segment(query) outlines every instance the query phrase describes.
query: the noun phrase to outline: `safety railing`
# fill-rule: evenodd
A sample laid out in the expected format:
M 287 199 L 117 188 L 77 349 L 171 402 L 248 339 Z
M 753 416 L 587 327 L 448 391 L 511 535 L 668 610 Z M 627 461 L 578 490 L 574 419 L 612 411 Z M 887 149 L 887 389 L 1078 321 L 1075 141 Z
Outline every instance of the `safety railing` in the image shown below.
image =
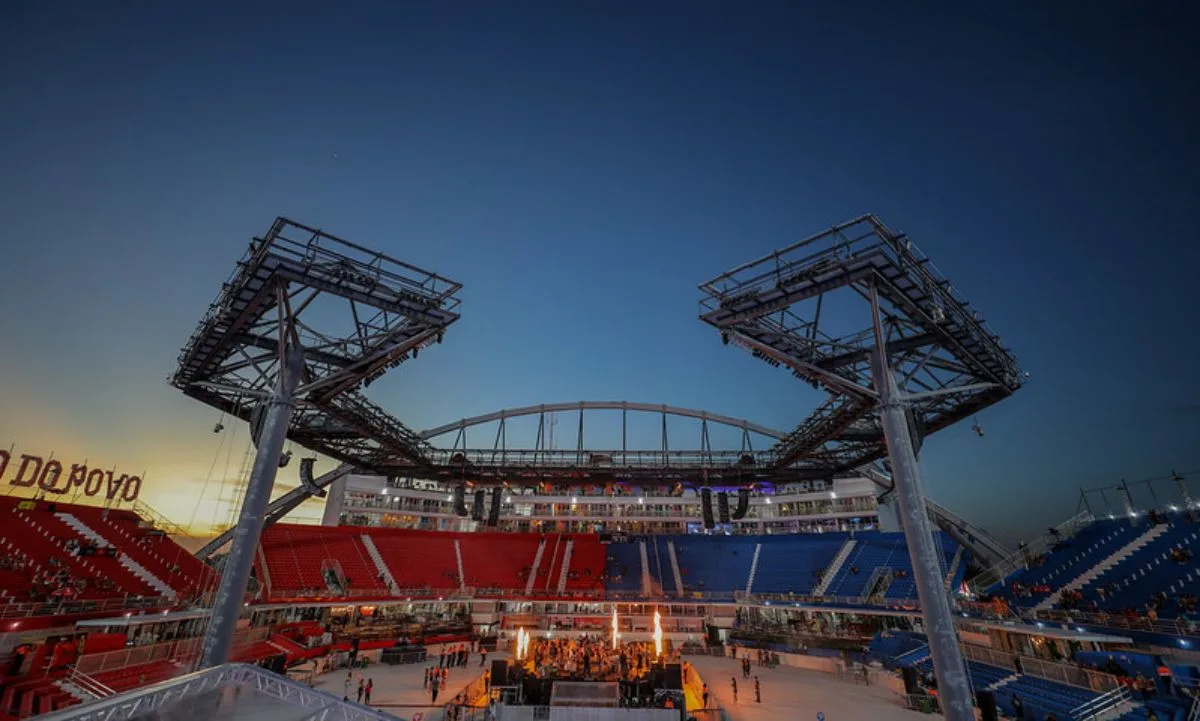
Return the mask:
M 1082 511 L 1055 527 L 1058 537 L 1048 534 L 1038 539 L 989 567 L 986 571 L 973 579 L 968 586 L 974 594 L 981 594 L 997 582 L 1002 580 L 1021 568 L 1027 567 L 1032 561 L 1048 552 L 1052 543 L 1073 536 L 1083 526 L 1094 519 L 1089 511 Z
M 73 685 L 85 693 L 95 698 L 106 698 L 114 695 L 115 691 L 109 687 L 76 668 L 72 668 L 66 678 L 66 682 Z
M 1125 685 L 1121 685 L 1071 710 L 1070 716 L 1078 721 L 1086 721 L 1097 718 L 1106 712 L 1131 701 L 1130 690 Z
M 1079 721 L 1086 721 L 1090 719 L 1096 719 L 1111 710 L 1115 709 L 1123 704 L 1132 703 L 1132 697 L 1127 686 L 1121 685 L 1092 699 L 1081 704 L 1069 711 L 1071 717 Z
M 173 606 L 174 602 L 163 597 L 146 597 L 133 599 L 119 598 L 31 603 L 12 603 L 0 605 L 0 619 L 26 618 L 40 616 L 66 616 L 86 613 L 151 609 L 159 609 Z
M 1096 693 L 1104 694 L 1122 686 L 1118 678 L 1110 674 L 1066 664 L 1052 662 L 1026 656 L 1018 656 L 993 649 L 971 644 L 962 644 L 963 653 L 968 659 L 1017 673 L 1015 659 L 1019 660 L 1021 673 L 1090 690 Z
M 905 699 L 905 704 L 906 708 L 924 713 L 933 714 L 941 714 L 940 704 L 938 697 L 922 693 L 906 694 Z
M 191 638 L 176 641 L 140 646 L 135 646 L 120 650 L 82 655 L 76 662 L 74 668 L 80 673 L 93 674 L 161 661 L 173 660 L 180 661 L 189 661 L 198 657 L 203 640 L 199 638 Z M 236 632 L 233 639 L 233 648 L 263 640 L 268 636 L 269 629 L 265 627 L 242 629 Z
M 1131 617 L 1114 613 L 1095 613 L 1073 610 L 1040 610 L 1033 613 L 1034 620 L 1068 623 L 1078 625 L 1098 626 L 1110 629 L 1120 629 L 1177 636 L 1200 636 L 1200 624 L 1194 621 L 1163 619 L 1151 620 L 1143 616 Z
M 930 653 L 929 646 L 926 644 L 910 650 L 892 659 L 897 665 L 902 666 L 908 665 L 909 662 L 923 655 L 927 657 Z

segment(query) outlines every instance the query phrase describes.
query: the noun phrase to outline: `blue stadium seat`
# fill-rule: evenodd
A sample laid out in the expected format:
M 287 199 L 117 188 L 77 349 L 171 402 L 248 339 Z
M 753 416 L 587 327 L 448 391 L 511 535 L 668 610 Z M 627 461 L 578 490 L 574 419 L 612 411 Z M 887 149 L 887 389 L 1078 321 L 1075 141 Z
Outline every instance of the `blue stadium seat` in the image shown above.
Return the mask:
M 606 552 L 605 583 L 607 588 L 614 591 L 637 592 L 642 590 L 642 566 L 639 543 L 635 541 L 628 543 L 610 543 L 605 546 Z
M 802 595 L 811 594 L 818 581 L 817 572 L 826 570 L 849 536 L 843 533 L 813 534 L 809 537 L 779 536 L 761 538 L 762 546 L 752 590 L 758 593 L 782 594 L 791 593 Z

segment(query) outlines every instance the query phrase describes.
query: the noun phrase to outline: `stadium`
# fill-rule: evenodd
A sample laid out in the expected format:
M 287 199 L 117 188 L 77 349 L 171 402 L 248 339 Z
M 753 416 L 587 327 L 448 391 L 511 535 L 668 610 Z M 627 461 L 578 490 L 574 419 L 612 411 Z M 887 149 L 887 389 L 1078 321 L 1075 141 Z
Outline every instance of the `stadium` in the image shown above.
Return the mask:
M 366 397 L 373 381 L 433 357 L 461 314 L 458 282 L 284 217 L 255 239 L 186 343 L 170 383 L 222 416 L 214 431 L 245 423 L 256 447 L 236 523 L 194 553 L 180 544 L 178 529 L 136 498 L 140 480 L 0 450 L 0 476 L 28 494 L 3 497 L 2 646 L 9 659 L 0 696 L 0 718 L 93 719 L 639 719 L 898 718 L 938 712 L 956 721 L 1002 715 L 1039 721 L 1194 721 L 1197 711 L 1195 516 L 1184 473 L 1141 482 L 1154 505 L 1136 505 L 1130 484 L 1083 492 L 1077 514 L 1014 550 L 923 494 L 916 461 L 924 439 L 1018 393 L 1027 378 L 999 337 L 908 237 L 866 214 L 769 253 L 701 283 L 700 320 L 713 328 L 714 345 L 732 346 L 826 394 L 827 400 L 788 430 L 714 412 L 638 401 L 545 402 L 416 431 Z M 321 525 L 290 524 L 286 515 L 312 497 L 325 499 Z M 72 488 L 103 495 L 99 505 L 64 502 Z M 660 430 L 656 447 L 640 447 L 639 424 Z M 295 490 L 272 493 L 282 474 L 298 474 Z

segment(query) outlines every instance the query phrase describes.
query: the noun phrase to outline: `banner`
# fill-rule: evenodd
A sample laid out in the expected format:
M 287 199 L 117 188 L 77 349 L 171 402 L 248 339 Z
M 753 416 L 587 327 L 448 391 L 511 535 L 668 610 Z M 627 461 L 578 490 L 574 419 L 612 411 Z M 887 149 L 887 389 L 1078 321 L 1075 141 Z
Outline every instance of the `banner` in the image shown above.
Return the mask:
M 26 454 L 15 456 L 10 451 L 0 450 L 0 483 L 7 478 L 9 486 L 31 488 L 36 487 L 48 494 L 61 495 L 72 492 L 91 497 L 102 495 L 108 501 L 134 502 L 139 496 L 142 485 L 142 477 L 126 474 L 117 475 L 114 470 L 105 470 L 97 467 L 89 468 L 86 464 L 78 463 L 67 466 L 55 459 L 45 460 L 41 456 Z M 15 472 L 10 474 L 10 466 L 15 466 Z

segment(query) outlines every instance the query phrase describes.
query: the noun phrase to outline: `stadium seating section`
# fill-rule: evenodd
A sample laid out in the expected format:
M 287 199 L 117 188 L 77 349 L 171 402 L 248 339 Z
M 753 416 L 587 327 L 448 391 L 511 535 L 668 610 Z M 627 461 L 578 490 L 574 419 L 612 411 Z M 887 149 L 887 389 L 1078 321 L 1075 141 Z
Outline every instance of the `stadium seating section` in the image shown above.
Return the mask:
M 9 603 L 61 599 L 84 601 L 143 597 L 179 600 L 193 596 L 214 579 L 213 571 L 181 546 L 130 511 L 5 497 L 0 498 L 0 515 L 5 519 L 0 528 L 0 557 L 5 558 L 0 574 L 0 592 Z
M 880 600 L 901 601 L 917 597 L 903 534 L 874 532 L 763 536 L 653 536 L 604 545 L 591 534 L 520 534 L 485 532 L 441 532 L 359 527 L 325 527 L 278 524 L 265 531 L 256 563 L 257 576 L 269 587 L 266 597 L 274 600 L 344 594 L 365 597 L 452 593 L 466 586 L 479 595 L 523 595 L 527 588 L 534 596 L 579 595 L 600 597 L 606 592 L 637 595 L 649 590 L 649 596 L 730 598 L 748 588 L 763 594 L 812 594 L 821 573 L 833 573 L 827 595 L 866 596 L 871 580 Z M 949 570 L 958 547 L 948 536 L 938 533 L 944 568 Z M 852 551 L 834 568 L 840 550 L 852 541 Z M 960 580 L 966 563 L 958 563 L 957 576 Z
M 1195 593 L 1200 576 L 1200 561 L 1194 555 L 1200 548 L 1200 527 L 1176 512 L 1163 515 L 1156 525 L 1143 515 L 1130 519 L 1103 519 L 1094 521 L 1071 538 L 1060 541 L 1050 551 L 989 589 L 992 594 L 1005 597 L 1016 606 L 1045 608 L 1052 601 L 1057 608 L 1063 588 L 1069 585 L 1081 595 L 1072 605 L 1093 611 L 1122 612 L 1130 609 L 1142 616 L 1152 598 L 1162 595 L 1162 602 L 1155 611 L 1160 619 L 1176 618 L 1183 610 L 1180 594 Z M 1176 549 L 1184 552 L 1177 556 Z

